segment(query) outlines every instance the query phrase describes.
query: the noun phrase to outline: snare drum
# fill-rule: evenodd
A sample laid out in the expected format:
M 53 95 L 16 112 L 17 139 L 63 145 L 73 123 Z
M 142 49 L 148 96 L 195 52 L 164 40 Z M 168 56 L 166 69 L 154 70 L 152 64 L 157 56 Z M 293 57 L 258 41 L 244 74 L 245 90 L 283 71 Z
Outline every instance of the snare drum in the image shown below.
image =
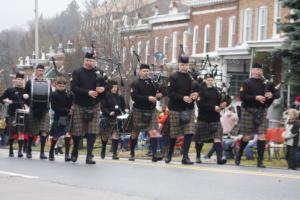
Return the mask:
M 126 113 L 126 114 L 121 115 L 117 116 L 117 128 L 119 132 L 120 133 L 124 133 L 124 127 L 123 129 L 125 122 L 129 116 L 130 115 Z
M 29 120 L 29 113 L 30 111 L 26 109 L 17 109 L 16 112 L 15 118 L 15 122 L 14 124 L 17 128 L 18 131 L 23 131 L 23 133 L 25 128 L 28 118 Z

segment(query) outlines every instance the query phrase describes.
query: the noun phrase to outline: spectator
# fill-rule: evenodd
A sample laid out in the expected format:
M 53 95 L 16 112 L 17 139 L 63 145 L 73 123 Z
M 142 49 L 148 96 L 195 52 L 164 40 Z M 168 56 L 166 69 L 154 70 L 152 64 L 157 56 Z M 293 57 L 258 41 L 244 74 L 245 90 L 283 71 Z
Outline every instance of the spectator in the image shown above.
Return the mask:
M 288 118 L 285 124 L 285 130 L 282 135 L 285 141 L 285 145 L 287 146 L 286 159 L 288 164 L 288 168 L 291 169 L 295 170 L 297 167 L 297 156 L 296 158 L 297 147 L 299 144 L 299 137 L 300 127 L 300 123 L 298 120 L 297 122 L 298 113 L 296 109 L 289 109 L 288 114 Z

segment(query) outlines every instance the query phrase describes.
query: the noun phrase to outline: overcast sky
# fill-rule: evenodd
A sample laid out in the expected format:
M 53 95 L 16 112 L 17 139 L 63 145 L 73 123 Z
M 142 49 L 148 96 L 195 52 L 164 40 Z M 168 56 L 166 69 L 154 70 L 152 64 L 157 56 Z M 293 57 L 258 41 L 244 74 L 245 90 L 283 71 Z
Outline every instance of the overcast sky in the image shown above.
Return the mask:
M 11 28 L 16 27 L 27 28 L 27 22 L 34 19 L 35 0 L 0 0 L 0 31 Z M 73 0 L 39 0 L 39 14 L 43 14 L 44 18 L 52 17 L 59 13 L 67 8 L 67 5 Z M 80 7 L 83 8 L 85 0 L 76 0 Z

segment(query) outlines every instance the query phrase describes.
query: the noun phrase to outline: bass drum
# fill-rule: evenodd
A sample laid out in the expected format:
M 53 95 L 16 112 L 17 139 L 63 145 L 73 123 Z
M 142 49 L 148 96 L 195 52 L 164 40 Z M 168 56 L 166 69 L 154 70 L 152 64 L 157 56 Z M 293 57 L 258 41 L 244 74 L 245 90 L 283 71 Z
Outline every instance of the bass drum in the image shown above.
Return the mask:
M 32 80 L 31 90 L 30 109 L 33 111 L 38 111 L 36 110 L 44 111 L 48 109 L 49 104 L 50 92 L 51 86 L 50 81 L 46 80 Z

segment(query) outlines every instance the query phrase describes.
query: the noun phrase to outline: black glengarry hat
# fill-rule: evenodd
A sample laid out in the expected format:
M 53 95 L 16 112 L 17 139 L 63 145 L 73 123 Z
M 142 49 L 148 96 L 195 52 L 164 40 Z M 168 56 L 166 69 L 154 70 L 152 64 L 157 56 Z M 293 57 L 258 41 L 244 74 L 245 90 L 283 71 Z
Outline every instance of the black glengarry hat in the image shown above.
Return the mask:
M 90 59 L 94 59 L 95 61 L 96 57 L 95 59 L 95 54 L 92 52 L 86 52 L 85 57 L 83 58 Z
M 205 73 L 204 79 L 213 78 L 214 80 L 214 77 L 212 73 L 207 73 L 206 75 Z
M 257 68 L 262 69 L 262 65 L 260 63 L 256 63 L 256 61 L 252 66 L 252 68 Z
M 178 62 L 181 63 L 188 64 L 189 62 L 189 57 L 187 56 L 181 56 L 178 58 Z
M 150 69 L 150 66 L 147 64 L 140 64 L 140 69 L 139 67 L 140 70 L 145 69 Z
M 38 64 L 36 67 L 36 69 L 45 69 L 45 66 L 41 64 Z
M 24 74 L 18 73 L 17 73 L 15 78 L 17 79 L 18 78 L 24 79 Z

